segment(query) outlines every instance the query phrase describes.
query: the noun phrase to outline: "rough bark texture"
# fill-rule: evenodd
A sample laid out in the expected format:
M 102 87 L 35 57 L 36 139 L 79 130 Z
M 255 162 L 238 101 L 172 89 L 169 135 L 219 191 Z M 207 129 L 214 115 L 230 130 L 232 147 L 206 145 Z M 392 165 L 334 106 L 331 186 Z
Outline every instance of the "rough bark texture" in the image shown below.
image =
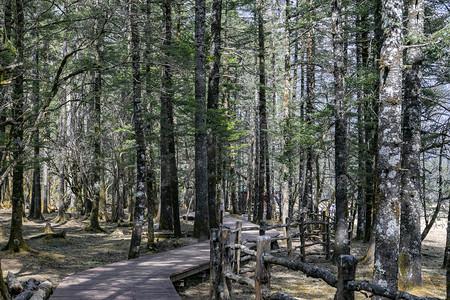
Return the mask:
M 195 102 L 196 106 L 195 119 L 195 168 L 196 216 L 194 226 L 194 237 L 199 238 L 209 238 L 209 221 L 208 198 L 208 179 L 207 156 L 206 116 L 206 75 L 205 64 L 206 60 L 205 41 L 205 21 L 206 5 L 205 0 L 196 0 L 195 3 Z
M 266 97 L 266 85 L 265 62 L 265 43 L 264 26 L 263 9 L 264 5 L 263 0 L 258 0 L 257 14 L 258 20 L 258 57 L 259 79 L 259 89 L 258 93 L 259 99 L 258 105 L 259 111 L 259 146 L 258 159 L 259 167 L 258 174 L 258 189 L 257 193 L 258 209 L 257 221 L 263 220 L 264 215 L 265 183 L 265 158 L 267 154 L 266 144 L 267 132 L 267 120 Z
M 402 168 L 404 171 L 402 175 L 401 208 L 400 245 L 399 268 L 400 275 L 399 280 L 400 287 L 404 289 L 422 285 L 421 270 L 422 262 L 420 216 L 420 205 L 421 201 L 420 192 L 420 160 L 421 138 L 420 132 L 421 128 L 421 86 L 422 74 L 421 70 L 422 60 L 422 52 L 420 47 L 407 48 L 406 55 L 406 63 L 408 66 L 405 71 L 405 87 L 403 107 L 403 136 L 402 159 Z M 424 21 L 424 0 L 410 0 L 408 6 L 408 28 L 407 35 L 409 44 L 416 44 L 423 33 Z
M 366 101 L 364 109 L 365 133 L 365 141 L 367 154 L 365 162 L 366 169 L 365 178 L 366 219 L 365 236 L 364 241 L 373 243 L 373 227 L 375 216 L 373 212 L 375 199 L 375 164 L 377 153 L 377 129 L 378 117 L 376 113 L 378 110 L 379 86 L 378 72 L 379 68 L 379 60 L 381 48 L 382 31 L 381 26 L 381 11 L 382 7 L 381 0 L 376 0 L 374 16 L 375 26 L 373 43 L 376 47 L 371 47 L 373 59 L 372 69 L 369 69 L 369 47 L 368 43 L 363 43 L 362 56 L 362 63 L 367 69 L 376 74 L 373 84 L 365 87 L 364 94 L 368 97 Z M 368 34 L 364 31 L 363 39 L 368 40 Z M 373 260 L 373 256 L 369 259 Z M 375 95 L 370 97 L 368 95 Z
M 136 146 L 136 197 L 132 233 L 128 258 L 130 259 L 139 257 L 145 208 L 147 201 L 147 175 L 145 151 L 145 141 L 144 136 L 142 115 L 140 65 L 140 50 L 139 46 L 140 42 L 138 27 L 136 22 L 137 20 L 138 3 L 134 0 L 129 0 L 131 39 L 132 76 L 133 86 L 133 101 L 134 123 Z
M 165 0 L 162 4 L 163 13 L 164 41 L 163 39 L 164 55 L 164 61 L 162 79 L 161 106 L 160 118 L 161 132 L 160 142 L 161 144 L 160 150 L 161 160 L 161 202 L 160 225 L 160 229 L 167 230 L 174 230 L 174 225 L 173 212 L 175 208 L 173 207 L 175 192 L 178 196 L 178 187 L 173 185 L 173 173 L 172 158 L 175 159 L 174 125 L 173 112 L 173 92 L 172 73 L 170 48 L 172 37 L 172 23 L 171 12 L 172 0 Z
M 41 173 L 40 162 L 38 162 L 40 155 L 40 147 L 39 143 L 40 139 L 39 126 L 33 133 L 34 150 L 34 154 L 35 164 L 33 173 L 32 198 L 30 208 L 30 217 L 36 219 L 41 219 L 42 217 L 41 208 L 42 210 L 41 199 Z M 39 61 L 39 50 L 35 48 L 33 55 L 33 61 L 34 65 L 33 76 L 32 92 L 33 98 L 33 112 L 38 116 L 40 99 L 39 86 L 39 73 L 38 69 Z M 37 35 L 35 31 L 33 31 L 33 35 Z
M 23 125 L 24 101 L 24 81 L 23 70 L 20 66 L 16 71 L 13 89 L 13 97 L 14 105 L 12 109 L 13 113 L 13 118 L 17 124 L 12 128 L 13 152 L 13 159 L 18 162 L 13 169 L 13 177 L 11 201 L 12 201 L 12 209 L 11 226 L 9 239 L 7 244 L 3 249 L 16 252 L 27 250 L 28 248 L 23 238 L 23 225 L 22 221 L 24 214 L 23 208 L 24 200 L 23 186 L 24 180 L 24 167 L 21 162 L 24 149 Z M 23 44 L 24 38 L 24 27 L 25 25 L 23 0 L 16 0 L 16 12 L 15 16 L 16 20 L 15 35 L 16 40 L 15 45 L 17 53 L 17 61 L 22 62 L 24 58 L 24 48 Z
M 93 110 L 92 115 L 94 131 L 93 144 L 94 149 L 93 166 L 93 192 L 92 207 L 90 213 L 90 223 L 86 230 L 97 232 L 103 231 L 99 224 L 99 211 L 101 192 L 101 174 L 102 170 L 101 155 L 101 104 L 102 82 L 102 71 L 99 69 L 102 62 L 101 46 L 102 48 L 100 37 L 94 44 L 94 52 L 98 70 L 94 70 L 93 99 Z M 99 20 L 97 19 L 94 26 L 97 34 L 99 34 Z M 96 5 L 99 5 L 98 0 Z
M 67 92 L 64 87 L 61 94 L 61 99 L 64 104 L 61 108 L 60 115 L 60 124 L 58 141 L 58 145 L 60 149 L 59 153 L 58 170 L 59 179 L 58 194 L 58 214 L 54 222 L 63 223 L 67 221 L 66 216 L 65 193 L 66 193 L 65 184 L 66 155 L 65 147 L 66 147 L 67 120 L 67 110 L 66 106 L 67 98 Z M 67 33 L 63 33 L 63 47 L 62 51 L 63 56 L 66 56 L 68 51 L 67 48 Z M 67 5 L 65 2 L 64 9 L 67 13 Z
M 334 78 L 335 100 L 335 182 L 336 212 L 335 223 L 336 221 L 335 246 L 334 256 L 336 260 L 342 255 L 350 253 L 349 240 L 347 231 L 348 223 L 347 175 L 346 169 L 347 161 L 347 153 L 346 144 L 347 126 L 345 100 L 345 67 L 344 62 L 345 58 L 344 47 L 342 21 L 341 13 L 342 7 L 342 0 L 334 0 L 332 10 L 333 41 L 334 57 Z
M 154 218 L 158 213 L 158 201 L 155 166 L 154 143 L 152 138 L 149 142 L 148 153 L 149 160 L 147 164 L 147 206 L 149 213 L 147 214 L 148 228 L 147 248 L 151 248 L 154 242 L 155 237 L 154 234 Z M 144 56 L 146 75 L 146 83 L 145 85 L 147 98 L 151 95 L 153 89 L 151 71 L 151 57 L 150 59 L 152 49 L 151 38 L 152 29 L 151 10 L 152 0 L 147 0 L 145 10 L 146 14 L 145 37 L 145 58 Z M 154 131 L 155 121 L 151 120 L 147 122 L 147 133 L 149 137 L 154 137 Z M 150 116 L 154 114 L 156 101 L 152 100 L 150 105 L 149 112 Z
M 208 194 L 209 216 L 209 222 L 210 228 L 218 228 L 219 226 L 216 189 L 217 183 L 217 150 L 218 118 L 219 88 L 220 72 L 221 46 L 221 26 L 222 0 L 214 0 L 212 6 L 212 12 L 210 52 L 210 57 L 213 58 L 209 65 L 210 70 L 208 84 L 207 106 L 209 111 L 208 116 L 208 123 L 210 127 L 208 137 Z
M 378 128 L 377 186 L 375 209 L 376 218 L 375 222 L 375 240 L 374 283 L 390 288 L 397 288 L 398 276 L 399 237 L 400 223 L 400 199 L 401 179 L 400 168 L 401 164 L 400 157 L 402 140 L 401 135 L 402 73 L 402 27 L 403 1 L 397 0 L 388 0 L 383 2 L 382 11 L 382 20 L 384 37 L 380 57 L 380 102 Z M 381 296 L 376 299 L 383 299 Z
M 357 199 L 358 214 L 357 221 L 357 231 L 355 239 L 358 240 L 364 240 L 365 236 L 366 212 L 367 212 L 366 208 L 364 188 L 365 166 L 364 162 L 365 158 L 364 128 L 363 119 L 363 106 L 364 86 L 359 86 L 357 92 L 357 97 L 358 101 L 357 112 L 358 148 L 358 176 Z M 357 64 L 356 62 L 358 80 L 363 78 L 363 72 L 366 66 L 363 61 L 363 52 L 367 53 L 367 42 L 356 44 L 356 54 Z M 357 17 L 356 26 L 359 27 L 365 26 L 366 20 L 366 16 L 363 14 Z M 364 35 L 367 39 L 367 31 L 360 31 L 357 36 L 359 39 L 364 40 Z M 361 4 L 359 0 L 357 4 Z
M 285 49 L 284 58 L 284 84 L 283 107 L 283 134 L 284 140 L 282 174 L 282 193 L 281 220 L 285 220 L 289 217 L 292 217 L 292 213 L 290 213 L 291 201 L 292 201 L 291 194 L 291 189 L 292 181 L 291 177 L 292 171 L 291 147 L 290 124 L 290 110 L 291 86 L 290 65 L 291 55 L 290 48 L 291 32 L 289 23 L 290 21 L 290 17 L 289 13 L 291 8 L 290 0 L 286 0 L 285 15 L 284 25 L 285 29 L 284 45 Z
M 315 56 L 315 34 L 311 17 L 308 17 L 308 25 L 310 28 L 306 34 L 306 92 L 305 115 L 305 121 L 308 126 L 313 124 L 313 120 L 312 115 L 314 112 L 315 84 L 315 66 L 314 62 Z M 314 151 L 312 146 L 308 145 L 306 152 L 306 169 L 305 182 L 304 203 L 308 211 L 312 212 L 316 211 L 315 198 L 313 194 L 314 164 Z M 307 2 L 309 6 L 313 7 L 312 1 Z

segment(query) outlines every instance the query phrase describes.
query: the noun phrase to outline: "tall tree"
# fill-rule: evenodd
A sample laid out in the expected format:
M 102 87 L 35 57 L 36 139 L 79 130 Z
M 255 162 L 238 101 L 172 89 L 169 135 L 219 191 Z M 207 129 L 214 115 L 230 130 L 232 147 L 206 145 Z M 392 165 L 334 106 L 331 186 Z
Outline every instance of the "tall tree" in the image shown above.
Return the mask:
M 403 1 L 397 0 L 388 0 L 382 2 L 382 19 L 383 41 L 380 56 L 380 86 L 378 134 L 377 184 L 375 210 L 376 217 L 374 229 L 375 233 L 374 282 L 384 287 L 396 289 L 398 282 L 398 268 L 400 217 L 400 202 L 401 180 L 400 168 L 401 162 L 400 158 L 402 137 L 401 136 L 402 71 L 403 61 L 403 40 L 402 29 Z M 383 299 L 381 296 L 376 299 Z
M 267 131 L 266 84 L 265 55 L 265 43 L 264 20 L 263 14 L 264 0 L 258 0 L 257 5 L 258 38 L 258 72 L 259 76 L 258 95 L 259 103 L 258 101 L 259 124 L 259 146 L 258 159 L 259 167 L 257 175 L 258 177 L 258 189 L 257 193 L 258 209 L 257 221 L 263 220 L 264 215 L 265 189 L 266 159 L 267 151 L 266 147 Z
M 161 113 L 160 117 L 161 123 L 161 144 L 160 148 L 161 156 L 161 204 L 160 229 L 174 230 L 176 237 L 181 235 L 179 216 L 178 181 L 175 147 L 174 119 L 173 112 L 173 90 L 171 58 L 172 32 L 172 0 L 163 0 L 163 16 L 164 38 L 163 42 L 164 52 L 164 60 L 162 82 L 161 105 Z
M 13 98 L 12 96 L 13 106 L 12 111 L 15 124 L 11 130 L 13 145 L 13 158 L 16 163 L 13 169 L 12 196 L 11 194 L 12 206 L 12 212 L 10 234 L 7 245 L 2 249 L 16 252 L 23 251 L 28 249 L 23 237 L 23 225 L 22 220 L 24 216 L 24 194 L 23 190 L 24 178 L 24 167 L 23 163 L 24 143 L 24 104 L 25 100 L 24 89 L 24 67 L 17 67 L 13 87 Z M 24 44 L 25 22 L 23 0 L 15 0 L 15 24 L 14 28 L 15 38 L 15 46 L 17 53 L 16 61 L 23 64 L 24 58 Z
M 94 53 L 96 64 L 96 68 L 93 75 L 93 108 L 92 115 L 94 131 L 93 134 L 93 167 L 92 172 L 93 174 L 92 179 L 93 183 L 92 200 L 92 207 L 90 213 L 90 223 L 86 230 L 97 232 L 103 231 L 99 223 L 99 212 L 100 206 L 102 169 L 101 156 L 102 156 L 101 149 L 101 140 L 102 136 L 101 129 L 101 109 L 102 87 L 103 76 L 102 71 L 103 66 L 102 47 L 102 34 L 101 21 L 103 18 L 103 13 L 101 10 L 100 0 L 96 0 L 95 7 L 97 14 L 94 21 L 94 32 L 98 37 L 94 43 Z
M 290 46 L 291 40 L 290 17 L 290 13 L 291 5 L 289 0 L 286 0 L 284 16 L 285 17 L 284 24 L 284 80 L 283 109 L 283 133 L 284 141 L 282 175 L 283 181 L 282 200 L 283 202 L 281 206 L 281 219 L 283 223 L 287 217 L 292 217 L 292 212 L 290 211 L 292 198 L 291 197 L 292 175 L 292 161 L 290 127 L 290 122 L 291 118 L 290 111 L 291 89 L 291 55 Z
M 335 181 L 336 215 L 335 220 L 336 224 L 335 243 L 335 250 L 334 255 L 336 260 L 341 255 L 350 253 L 349 240 L 347 231 L 348 221 L 347 179 L 347 148 L 346 144 L 347 128 L 345 97 L 345 59 L 343 33 L 342 20 L 342 0 L 334 0 L 332 10 L 333 43 L 334 55 L 334 78 L 335 100 L 335 106 L 334 110 L 335 114 Z
M 39 127 L 36 127 L 33 133 L 34 152 L 34 156 L 35 164 L 33 173 L 32 196 L 30 208 L 30 212 L 29 216 L 35 219 L 39 219 L 43 218 L 41 211 L 42 207 L 41 202 L 41 168 L 39 160 L 40 160 L 40 136 Z M 39 112 L 40 100 L 40 95 L 39 72 L 38 70 L 39 66 L 39 49 L 40 48 L 36 47 L 33 52 L 33 81 L 32 85 L 33 105 L 33 111 L 36 116 Z M 38 38 L 37 29 L 32 32 L 34 38 Z
M 129 18 L 131 33 L 131 49 L 133 90 L 132 92 L 133 102 L 134 124 L 136 147 L 136 196 L 134 214 L 132 233 L 128 258 L 130 259 L 139 257 L 142 234 L 142 229 L 144 221 L 144 217 L 145 207 L 147 203 L 147 174 L 145 150 L 145 141 L 143 128 L 142 111 L 140 64 L 140 40 L 139 31 L 137 23 L 138 13 L 138 2 L 134 0 L 128 0 L 129 10 Z M 151 214 L 150 208 L 147 213 Z
M 421 139 L 421 99 L 422 63 L 423 57 L 421 47 L 416 46 L 422 37 L 424 28 L 424 0 L 410 0 L 407 7 L 408 18 L 407 23 L 407 43 L 410 47 L 406 48 L 406 53 L 405 62 L 408 67 L 405 71 L 405 87 L 403 107 L 403 133 L 402 156 L 402 178 L 401 201 L 400 245 L 399 268 L 400 274 L 399 283 L 403 289 L 422 285 L 421 270 L 422 262 L 420 216 L 420 161 Z
M 206 117 L 207 113 L 206 92 L 206 74 L 205 65 L 206 61 L 205 38 L 205 24 L 206 4 L 206 0 L 196 0 L 195 3 L 195 103 L 196 107 L 195 118 L 195 178 L 196 204 L 194 228 L 194 237 L 199 238 L 209 238 L 209 232 L 208 192 L 207 142 L 206 129 Z
M 309 11 L 307 14 L 308 29 L 306 35 L 305 47 L 306 49 L 306 89 L 305 112 L 305 122 L 307 126 L 312 126 L 314 122 L 312 114 L 314 113 L 314 104 L 316 84 L 315 75 L 315 70 L 316 42 L 314 24 L 312 17 L 314 4 L 314 0 L 309 0 L 307 4 Z M 305 182 L 304 196 L 306 208 L 310 212 L 316 212 L 316 200 L 313 194 L 314 164 L 314 151 L 312 146 L 312 142 L 309 142 L 307 146 L 306 155 L 306 174 L 304 178 Z
M 216 188 L 218 180 L 217 171 L 217 156 L 218 128 L 219 124 L 218 117 L 219 90 L 220 74 L 221 44 L 221 26 L 222 4 L 222 0 L 214 0 L 212 5 L 210 51 L 209 56 L 212 58 L 209 64 L 208 92 L 207 96 L 208 118 L 208 123 L 210 127 L 208 133 L 208 160 L 207 164 L 208 170 L 208 193 L 209 215 L 209 222 L 210 228 L 218 228 L 219 226 L 217 203 L 217 192 Z

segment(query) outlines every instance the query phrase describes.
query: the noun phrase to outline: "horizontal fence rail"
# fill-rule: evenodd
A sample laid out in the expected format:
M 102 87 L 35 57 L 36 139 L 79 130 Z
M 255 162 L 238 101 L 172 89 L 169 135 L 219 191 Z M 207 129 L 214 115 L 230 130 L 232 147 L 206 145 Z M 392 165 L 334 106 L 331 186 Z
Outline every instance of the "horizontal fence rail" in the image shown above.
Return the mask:
M 270 293 L 270 265 L 279 265 L 295 271 L 300 271 L 309 277 L 320 279 L 330 286 L 336 288 L 335 300 L 353 300 L 355 291 L 366 292 L 391 299 L 418 300 L 439 300 L 439 298 L 428 298 L 416 296 L 408 293 L 383 287 L 366 281 L 355 280 L 357 261 L 352 255 L 341 255 L 338 260 L 338 275 L 336 276 L 324 269 L 316 267 L 304 262 L 290 259 L 290 255 L 292 248 L 292 242 L 289 246 L 290 236 L 296 237 L 298 233 L 290 234 L 291 227 L 309 223 L 304 220 L 297 222 L 291 222 L 289 218 L 285 224 L 266 226 L 262 221 L 262 226 L 242 228 L 242 223 L 237 222 L 235 231 L 228 228 L 212 229 L 211 236 L 211 289 L 210 293 L 211 299 L 232 299 L 232 281 L 254 288 L 257 300 L 277 299 L 290 300 L 296 298 L 282 292 Z M 261 235 L 256 239 L 256 251 L 242 244 L 242 232 L 247 230 L 259 230 Z M 271 250 L 271 243 L 278 240 L 288 241 L 288 258 L 274 256 Z M 284 238 L 273 238 L 263 235 L 267 230 L 281 228 L 285 229 Z M 240 263 L 250 259 L 255 260 L 256 264 L 254 269 L 241 269 Z M 254 279 L 240 275 L 254 271 Z M 327 222 L 315 221 L 314 225 L 326 225 Z M 234 233 L 234 244 L 231 243 L 231 233 Z M 306 226 L 299 229 L 306 230 Z M 300 236 L 304 236 L 299 232 Z

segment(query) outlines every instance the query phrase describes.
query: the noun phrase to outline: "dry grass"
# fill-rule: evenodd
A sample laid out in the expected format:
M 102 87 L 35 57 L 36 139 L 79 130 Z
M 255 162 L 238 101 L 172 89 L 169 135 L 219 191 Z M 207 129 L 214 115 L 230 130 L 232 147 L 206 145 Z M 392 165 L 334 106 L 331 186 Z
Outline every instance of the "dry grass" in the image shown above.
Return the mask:
M 67 232 L 66 239 L 27 239 L 28 245 L 38 252 L 15 253 L 11 254 L 1 253 L 2 267 L 4 272 L 10 271 L 16 274 L 22 282 L 32 277 L 41 280 L 50 280 L 55 286 L 65 277 L 77 272 L 102 265 L 127 259 L 130 237 L 130 228 L 118 228 L 116 224 L 100 223 L 107 233 L 92 233 L 82 230 L 88 225 L 87 221 L 71 220 L 63 224 L 52 223 L 53 230 L 58 232 L 66 228 Z M 446 229 L 446 219 L 438 221 L 423 244 L 423 288 L 412 291 L 415 295 L 440 297 L 445 300 L 446 292 L 445 272 L 441 267 L 445 245 Z M 307 277 L 300 272 L 294 272 L 278 266 L 272 266 L 271 291 L 281 291 L 301 299 L 333 299 L 335 289 L 328 286 L 320 280 Z M 194 243 L 196 239 L 188 238 L 165 240 L 161 238 L 155 245 L 151 252 L 144 249 L 142 255 L 158 251 L 164 251 L 172 248 Z M 182 299 L 209 299 L 209 283 L 205 282 L 188 288 L 181 293 Z M 0 215 L 0 246 L 4 246 L 7 241 L 10 223 L 10 210 L 1 210 Z M 25 238 L 44 233 L 45 221 L 26 221 L 24 225 L 24 234 Z M 234 283 L 233 288 L 234 299 L 241 300 L 254 299 L 254 290 Z M 373 265 L 358 265 L 357 272 L 357 279 L 371 280 Z M 336 267 L 322 259 L 307 258 L 315 265 L 327 269 L 336 275 Z M 367 245 L 359 242 L 353 242 L 352 247 L 352 254 L 360 258 L 365 253 Z M 192 230 L 192 222 L 183 222 L 184 230 Z M 357 292 L 357 299 L 367 299 L 363 294 Z M 45 215 L 50 222 L 55 215 Z

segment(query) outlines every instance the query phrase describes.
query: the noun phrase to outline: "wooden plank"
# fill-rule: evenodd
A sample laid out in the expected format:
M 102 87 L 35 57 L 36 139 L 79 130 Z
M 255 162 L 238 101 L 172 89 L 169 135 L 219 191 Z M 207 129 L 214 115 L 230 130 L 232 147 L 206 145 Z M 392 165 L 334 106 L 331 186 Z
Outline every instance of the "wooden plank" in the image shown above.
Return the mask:
M 171 281 L 179 280 L 208 269 L 210 258 L 210 241 L 206 241 L 196 244 L 142 257 L 136 259 L 118 262 L 88 270 L 72 275 L 64 279 L 58 286 L 51 297 L 52 300 L 66 299 L 89 300 L 106 299 L 125 300 L 140 299 L 177 300 L 181 299 Z M 255 239 L 259 234 L 258 230 L 243 232 L 242 239 Z M 234 218 L 225 218 L 224 224 L 233 229 L 238 219 Z M 266 231 L 266 235 L 275 236 L 279 234 L 276 230 Z M 246 221 L 242 221 L 244 227 L 252 227 L 255 225 Z

